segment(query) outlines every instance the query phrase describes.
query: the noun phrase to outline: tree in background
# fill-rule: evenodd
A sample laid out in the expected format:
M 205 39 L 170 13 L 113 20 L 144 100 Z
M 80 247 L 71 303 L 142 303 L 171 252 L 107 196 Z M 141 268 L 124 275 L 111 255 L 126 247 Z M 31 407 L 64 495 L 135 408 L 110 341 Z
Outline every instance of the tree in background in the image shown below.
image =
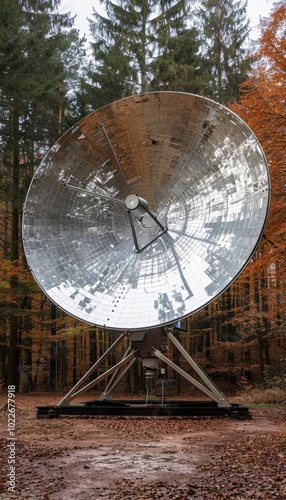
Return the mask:
M 197 10 L 197 21 L 202 40 L 204 40 L 203 53 L 208 62 L 209 68 L 209 76 L 210 80 L 207 88 L 209 97 L 223 104 L 227 105 L 239 97 L 239 87 L 246 79 L 249 73 L 251 66 L 251 60 L 246 48 L 246 44 L 249 33 L 249 22 L 246 16 L 246 12 L 247 0 L 234 1 L 230 0 L 202 0 Z
M 151 66 L 153 74 L 153 78 L 149 86 L 149 90 L 159 90 L 180 91 L 207 95 L 210 78 L 209 69 L 209 64 L 202 55 L 202 42 L 199 36 L 199 31 L 195 28 L 188 28 L 178 33 L 178 35 L 170 37 L 160 56 L 156 57 Z
M 276 257 L 285 255 L 285 241 L 286 221 L 285 210 L 286 182 L 285 155 L 286 141 L 285 137 L 286 117 L 285 105 L 286 97 L 285 79 L 286 73 L 286 64 L 285 57 L 286 49 L 285 28 L 286 6 L 284 1 L 278 3 L 270 19 L 266 24 L 264 19 L 263 28 L 259 42 L 259 47 L 255 55 L 256 63 L 250 78 L 241 86 L 241 98 L 239 102 L 233 105 L 232 109 L 248 123 L 258 138 L 266 155 L 270 170 L 272 189 L 271 207 L 268 225 L 265 232 L 264 239 L 267 244 L 267 252 L 265 256 L 269 264 L 276 261 Z
M 93 9 L 93 20 L 90 21 L 91 33 L 95 40 L 93 47 L 94 62 L 88 70 L 92 85 L 90 89 L 94 108 L 98 107 L 109 102 L 137 92 L 146 92 L 152 75 L 150 71 L 152 61 L 164 51 L 170 38 L 176 35 L 185 25 L 187 0 L 157 0 L 153 1 L 147 0 L 120 0 L 116 2 L 105 0 L 106 17 L 99 14 Z
M 72 21 L 69 15 L 59 15 L 56 9 L 59 2 L 2 0 L 0 7 L 0 52 L 1 56 L 0 91 L 1 151 L 0 173 L 1 177 L 1 202 L 3 210 L 1 218 L 1 256 L 3 260 L 2 273 L 4 269 L 1 300 L 2 360 L 5 356 L 6 345 L 8 344 L 8 384 L 18 385 L 19 346 L 21 345 L 23 331 L 28 330 L 27 326 L 32 324 L 23 319 L 24 314 L 31 316 L 31 291 L 27 285 L 28 280 L 23 280 L 23 258 L 21 243 L 21 213 L 26 191 L 35 168 L 48 146 L 54 142 L 63 128 L 63 108 L 68 105 L 68 80 L 77 68 L 75 55 L 81 50 L 81 42 L 76 31 L 71 29 Z M 70 63 L 67 70 L 66 61 L 70 56 Z M 71 51 L 76 48 L 72 58 Z
M 286 186 L 285 157 L 285 151 L 286 141 L 285 137 L 286 115 L 285 107 L 286 95 L 285 79 L 286 73 L 286 62 L 285 58 L 286 48 L 285 28 L 286 8 L 285 2 L 278 2 L 277 6 L 267 24 L 264 20 L 258 48 L 255 54 L 256 63 L 249 79 L 245 81 L 241 87 L 241 96 L 239 102 L 233 105 L 232 109 L 246 121 L 257 136 L 265 153 L 270 168 L 272 183 L 272 204 L 268 228 L 271 229 L 271 240 L 275 239 L 275 243 L 283 250 L 285 246 L 284 236 L 285 232 L 285 218 L 284 214 Z
M 268 321 L 268 329 L 279 333 L 285 324 L 285 293 L 286 289 L 285 270 L 286 255 L 285 251 L 286 231 L 286 217 L 285 213 L 286 191 L 286 176 L 285 161 L 286 139 L 285 135 L 286 123 L 286 112 L 285 108 L 286 96 L 285 80 L 286 76 L 286 46 L 285 29 L 286 9 L 285 0 L 276 4 L 270 19 L 265 19 L 262 23 L 258 49 L 255 54 L 256 64 L 249 79 L 241 86 L 241 99 L 233 108 L 250 126 L 258 138 L 266 155 L 270 170 L 272 190 L 271 206 L 268 224 L 264 233 L 263 248 L 259 256 L 260 268 L 257 273 L 257 281 L 261 289 L 262 300 L 268 304 L 267 311 L 260 309 L 260 312 L 268 313 L 271 329 Z M 263 335 L 269 335 L 266 326 L 263 331 Z

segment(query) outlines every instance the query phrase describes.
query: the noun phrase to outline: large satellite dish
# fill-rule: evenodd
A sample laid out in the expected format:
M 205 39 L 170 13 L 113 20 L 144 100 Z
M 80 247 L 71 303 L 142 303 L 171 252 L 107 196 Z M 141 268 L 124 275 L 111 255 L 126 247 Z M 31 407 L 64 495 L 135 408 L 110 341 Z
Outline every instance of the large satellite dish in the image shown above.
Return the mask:
M 269 173 L 264 154 L 254 134 L 242 120 L 228 109 L 208 99 L 191 94 L 172 92 L 156 92 L 131 97 L 114 102 L 90 114 L 62 136 L 43 159 L 31 183 L 24 206 L 23 239 L 27 260 L 35 279 L 48 297 L 67 313 L 87 323 L 119 330 L 147 329 L 172 323 L 202 308 L 213 300 L 232 283 L 250 260 L 262 234 L 269 210 Z

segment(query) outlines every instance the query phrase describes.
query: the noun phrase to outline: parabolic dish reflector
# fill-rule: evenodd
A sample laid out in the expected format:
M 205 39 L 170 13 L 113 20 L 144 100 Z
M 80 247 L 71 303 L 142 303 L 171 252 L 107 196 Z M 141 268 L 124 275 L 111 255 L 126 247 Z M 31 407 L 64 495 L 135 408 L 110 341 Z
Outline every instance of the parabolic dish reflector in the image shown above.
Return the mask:
M 31 182 L 24 207 L 23 240 L 27 261 L 36 280 L 47 296 L 67 313 L 90 324 L 121 330 L 146 329 L 175 322 L 209 304 L 232 283 L 250 260 L 262 234 L 268 214 L 270 193 L 268 168 L 263 151 L 252 131 L 239 117 L 223 106 L 208 99 L 191 94 L 172 92 L 155 92 L 131 97 L 114 102 L 90 114 L 62 136 L 43 159 Z

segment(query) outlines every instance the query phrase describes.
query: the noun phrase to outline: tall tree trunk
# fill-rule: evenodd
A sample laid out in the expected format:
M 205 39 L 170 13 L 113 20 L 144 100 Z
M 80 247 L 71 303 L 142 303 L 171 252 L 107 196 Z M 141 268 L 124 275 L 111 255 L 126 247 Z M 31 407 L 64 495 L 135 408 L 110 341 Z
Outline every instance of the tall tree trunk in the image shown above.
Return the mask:
M 56 389 L 57 375 L 57 342 L 51 342 L 50 355 L 50 388 L 54 390 Z M 51 334 L 52 336 L 56 335 L 56 317 L 57 317 L 55 304 L 51 303 L 51 320 L 52 324 L 51 329 Z
M 260 326 L 258 326 L 259 331 L 258 331 L 257 335 L 258 343 L 258 355 L 259 365 L 260 383 L 262 387 L 264 384 L 264 367 L 263 348 L 262 335 Z
M 14 103 L 13 122 L 13 134 L 12 173 L 12 209 L 11 232 L 11 252 L 10 256 L 11 262 L 17 264 L 19 259 L 19 209 L 18 205 L 19 201 L 19 116 L 17 108 L 17 102 Z M 18 391 L 19 378 L 18 380 L 18 349 L 17 345 L 18 341 L 18 318 L 15 310 L 15 313 L 11 312 L 9 319 L 9 337 L 8 360 L 8 372 L 7 381 L 8 385 L 14 385 Z M 16 274 L 11 276 L 10 281 L 11 294 L 16 310 L 17 306 L 18 277 Z
M 77 381 L 77 337 L 78 336 L 74 335 L 73 342 L 73 386 L 76 385 Z

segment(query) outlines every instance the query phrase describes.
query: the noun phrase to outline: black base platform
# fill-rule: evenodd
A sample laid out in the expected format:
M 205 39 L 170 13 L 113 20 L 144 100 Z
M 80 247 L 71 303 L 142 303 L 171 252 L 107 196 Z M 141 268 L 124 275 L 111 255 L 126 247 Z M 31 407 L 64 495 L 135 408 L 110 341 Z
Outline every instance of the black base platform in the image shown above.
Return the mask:
M 54 418 L 62 416 L 117 416 L 164 417 L 202 417 L 206 416 L 217 417 L 230 417 L 236 419 L 251 419 L 248 408 L 233 403 L 230 407 L 219 407 L 216 402 L 194 401 L 170 401 L 164 404 L 159 401 L 149 401 L 147 405 L 145 401 L 137 400 L 109 400 L 99 401 L 97 400 L 76 405 L 64 406 L 43 406 L 37 408 L 37 418 Z

